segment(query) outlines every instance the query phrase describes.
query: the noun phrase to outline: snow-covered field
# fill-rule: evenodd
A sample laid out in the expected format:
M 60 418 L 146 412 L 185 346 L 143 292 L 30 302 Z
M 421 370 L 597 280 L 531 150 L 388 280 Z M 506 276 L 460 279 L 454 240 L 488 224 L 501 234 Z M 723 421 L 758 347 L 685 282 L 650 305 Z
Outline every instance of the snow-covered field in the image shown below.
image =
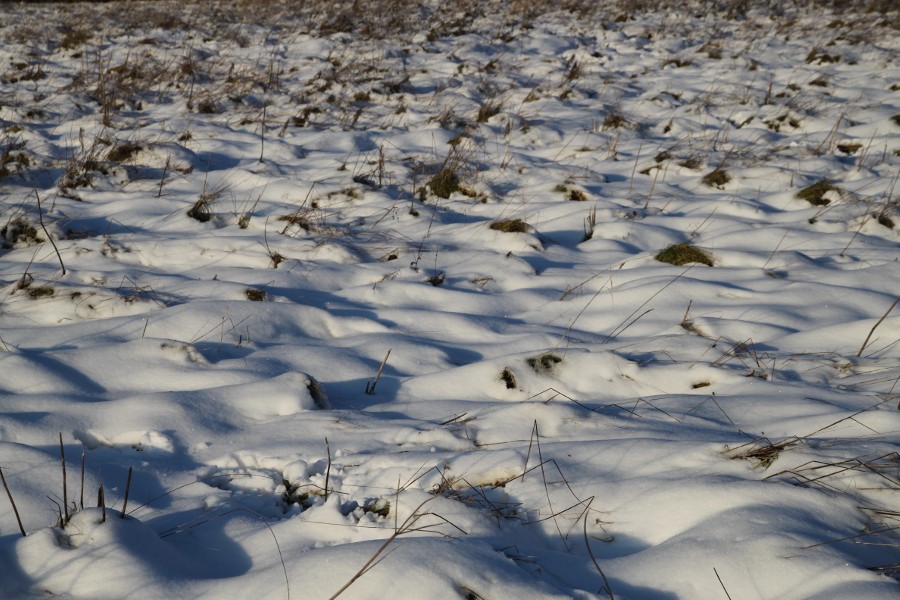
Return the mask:
M 900 305 L 900 189 L 900 15 L 888 3 L 830 10 L 815 2 L 742 10 L 757 3 L 610 3 L 601 10 L 574 1 L 555 12 L 549 2 L 384 1 L 346 4 L 319 2 L 0 4 L 0 465 L 9 491 L 0 494 L 0 598 L 507 599 L 554 598 L 677 599 L 883 599 L 900 597 Z

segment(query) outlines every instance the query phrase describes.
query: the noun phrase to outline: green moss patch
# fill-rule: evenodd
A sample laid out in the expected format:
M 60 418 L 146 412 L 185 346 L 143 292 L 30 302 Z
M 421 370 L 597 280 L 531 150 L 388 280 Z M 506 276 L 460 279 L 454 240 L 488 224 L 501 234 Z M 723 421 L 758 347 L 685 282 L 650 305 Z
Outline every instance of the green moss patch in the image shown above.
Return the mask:
M 709 266 L 713 266 L 713 259 L 708 253 L 701 249 L 686 243 L 680 243 L 671 245 L 661 251 L 655 256 L 656 260 L 678 266 L 694 263 L 700 263 Z

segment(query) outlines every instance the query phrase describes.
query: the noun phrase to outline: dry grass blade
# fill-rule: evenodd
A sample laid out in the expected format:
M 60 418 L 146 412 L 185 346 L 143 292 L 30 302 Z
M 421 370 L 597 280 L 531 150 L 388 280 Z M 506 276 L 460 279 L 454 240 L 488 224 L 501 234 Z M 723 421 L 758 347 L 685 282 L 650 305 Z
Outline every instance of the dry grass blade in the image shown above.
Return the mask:
M 54 249 L 58 258 L 61 267 L 62 275 L 66 275 L 66 269 L 57 246 L 56 245 L 46 227 L 44 224 L 40 197 L 35 188 L 34 193 L 36 198 L 37 198 L 39 222 L 44 232 Z
M 368 395 L 374 395 L 376 386 L 379 380 L 386 365 L 388 360 L 391 353 L 391 349 L 389 349 L 386 354 L 379 368 L 373 381 L 369 381 L 366 386 L 365 393 Z
M 721 578 L 716 568 L 713 568 L 714 572 L 728 600 L 732 600 L 730 595 Z
M 20 532 L 24 538 L 27 535 L 22 523 L 18 510 L 4 475 L 3 474 L 2 467 L 0 467 L 0 480 L 2 483 L 12 506 L 14 514 L 16 518 Z
M 63 512 L 65 519 L 62 523 L 63 525 L 69 522 L 69 515 L 67 503 L 67 478 L 65 456 L 62 435 L 61 431 L 59 434 L 59 441 L 61 457 L 62 478 L 63 488 Z
M 857 354 L 858 357 L 862 355 L 862 353 L 868 345 L 871 338 L 875 330 L 887 317 L 900 301 L 900 294 L 897 297 L 887 310 L 882 316 L 873 326 L 859 350 Z
M 333 600 L 341 595 L 354 583 L 380 562 L 384 557 L 381 556 L 397 538 L 405 532 L 412 531 L 415 524 L 421 517 L 429 513 L 420 513 L 421 508 L 434 499 L 434 497 L 425 500 L 416 507 L 416 508 L 392 534 L 379 547 L 362 567 L 339 589 L 328 599 Z
M 129 467 L 127 477 L 123 506 L 121 511 L 120 518 L 124 519 L 127 513 L 126 512 L 132 479 L 133 467 Z
M 610 600 L 615 600 L 610 584 L 605 574 L 599 564 L 591 548 L 589 541 L 589 537 L 587 533 L 587 518 L 588 512 L 592 503 L 595 498 L 593 496 L 585 501 L 587 504 L 582 514 L 583 520 L 583 537 L 587 551 L 591 560 L 599 574 L 603 582 L 603 587 L 597 592 L 600 593 L 605 589 Z
M 646 314 L 646 312 L 639 316 L 634 320 L 629 322 L 629 320 L 661 293 L 680 279 L 692 269 L 694 265 L 691 265 L 652 295 L 631 313 L 608 335 L 604 339 L 602 343 L 608 343 L 624 330 L 625 328 L 629 327 L 640 318 Z

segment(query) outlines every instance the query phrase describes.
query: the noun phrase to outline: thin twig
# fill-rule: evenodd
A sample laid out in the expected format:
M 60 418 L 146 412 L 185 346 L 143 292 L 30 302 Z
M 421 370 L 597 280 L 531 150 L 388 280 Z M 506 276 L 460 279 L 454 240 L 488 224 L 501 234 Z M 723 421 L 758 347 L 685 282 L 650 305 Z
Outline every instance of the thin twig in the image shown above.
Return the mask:
M 43 221 L 41 203 L 37 190 L 34 190 L 35 197 L 37 198 L 39 222 L 45 234 L 56 252 L 62 271 L 62 275 L 66 275 L 66 269 L 58 249 L 50 234 L 46 228 Z
M 63 441 L 61 431 L 59 435 L 60 450 L 61 454 L 61 459 L 63 490 L 63 507 L 65 520 L 63 524 L 68 523 L 69 517 L 67 502 L 67 480 L 65 458 Z
M 530 457 L 535 434 L 537 429 L 537 422 L 535 419 L 529 442 L 529 444 L 523 469 L 523 472 L 521 476 L 520 481 L 524 481 L 525 475 L 528 471 L 528 464 Z
M 691 270 L 694 265 L 690 265 L 683 271 L 669 282 L 653 294 L 630 314 L 608 335 L 604 339 L 601 343 L 605 344 L 609 342 L 625 329 L 619 330 L 624 326 L 629 327 L 642 317 L 647 314 L 648 311 L 642 314 L 633 321 L 628 323 L 629 319 L 639 312 L 645 306 L 666 289 L 677 281 Z
M 438 496 L 434 496 L 423 501 L 404 521 L 398 529 L 382 543 L 365 564 L 338 590 L 328 600 L 333 600 L 339 596 L 355 582 L 372 568 L 380 561 L 379 557 L 383 554 L 399 535 L 409 530 L 423 514 L 418 511 L 426 504 Z
M 713 569 L 716 576 L 728 600 L 732 600 L 730 595 L 717 571 L 715 567 Z
M 133 467 L 129 467 L 128 472 L 124 498 L 123 505 L 121 512 L 120 518 L 124 519 L 126 515 L 127 504 L 129 496 L 130 489 L 132 478 Z
M 82 510 L 84 507 L 84 490 L 85 468 L 85 449 L 83 446 L 82 450 L 81 461 L 81 481 L 80 498 L 80 502 L 79 506 Z
M 767 266 L 779 249 L 786 238 L 790 230 L 786 230 L 776 246 L 770 254 L 765 262 L 762 267 L 762 269 L 766 269 Z
M 157 196 L 157 198 L 161 197 L 163 186 L 165 182 L 165 177 L 169 168 L 170 164 L 170 160 L 171 156 L 167 156 L 166 162 L 163 168 L 162 176 L 159 185 Z
M 2 467 L 0 467 L 0 478 L 13 508 L 14 513 L 21 533 L 24 538 L 27 535 L 22 523 L 18 510 L 7 483 L 2 471 Z
M 327 456 L 327 464 L 325 481 L 324 496 L 327 500 L 329 493 L 329 486 L 330 472 L 332 463 L 329 443 L 327 437 L 325 437 L 325 444 Z
M 588 513 L 591 504 L 595 498 L 592 496 L 586 500 L 587 504 L 583 513 L 583 536 L 586 548 L 591 559 L 603 582 L 604 587 L 610 599 L 611 600 L 615 600 L 611 587 L 607 578 L 600 566 L 593 552 L 589 543 L 589 539 L 587 533 L 587 521 Z
M 556 518 L 556 514 L 553 507 L 544 467 L 545 462 L 542 456 L 542 451 L 541 447 L 539 430 L 536 419 L 534 422 L 534 428 L 538 455 L 539 465 L 546 497 L 553 521 L 561 540 L 566 548 L 567 551 L 571 551 L 566 537 L 563 533 Z
M 567 328 L 554 348 L 556 351 L 562 343 L 568 336 L 575 324 L 591 304 L 600 294 L 605 288 L 606 284 L 604 284 L 590 299 L 572 321 Z
M 900 300 L 900 294 L 897 297 L 887 310 L 871 329 L 859 351 L 857 354 L 857 357 L 861 356 L 867 345 L 876 328 L 884 321 Z
M 847 244 L 844 248 L 838 255 L 843 258 L 856 238 L 857 238 L 861 231 L 864 225 L 868 222 L 869 217 L 868 213 L 862 217 L 862 218 L 859 226 Z
M 389 349 L 386 354 L 374 379 L 374 381 L 367 383 L 365 393 L 368 395 L 375 395 L 375 388 L 385 367 L 391 352 L 391 349 Z

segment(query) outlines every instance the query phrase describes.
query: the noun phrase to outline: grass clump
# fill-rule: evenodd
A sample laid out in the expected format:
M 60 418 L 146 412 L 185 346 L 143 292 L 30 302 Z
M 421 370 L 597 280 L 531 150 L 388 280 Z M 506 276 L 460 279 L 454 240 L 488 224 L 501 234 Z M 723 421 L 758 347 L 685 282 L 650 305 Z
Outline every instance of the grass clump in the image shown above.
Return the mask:
M 531 226 L 521 219 L 505 219 L 493 222 L 490 226 L 490 229 L 503 232 L 512 233 L 525 233 L 531 231 Z
M 506 389 L 516 389 L 517 383 L 515 376 L 511 369 L 505 367 L 500 375 L 500 379 L 505 385 Z
M 53 296 L 55 292 L 54 288 L 49 286 L 42 286 L 38 287 L 28 287 L 28 296 L 32 299 L 37 299 L 49 297 Z
M 67 50 L 72 50 L 84 44 L 90 40 L 92 36 L 89 31 L 82 29 L 70 29 L 64 33 L 64 35 L 60 42 L 60 48 Z
M 134 155 L 142 149 L 141 145 L 131 142 L 125 142 L 125 143 L 117 145 L 110 150 L 107 155 L 107 159 L 112 162 L 119 163 L 130 160 Z
M 837 149 L 842 153 L 850 155 L 854 154 L 864 146 L 860 143 L 844 143 L 837 145 Z
M 725 185 L 732 179 L 731 175 L 725 170 L 720 167 L 718 167 L 706 175 L 702 179 L 704 184 L 710 187 L 716 187 L 721 189 Z
M 477 122 L 481 123 L 485 123 L 489 121 L 491 117 L 496 116 L 501 110 L 503 106 L 503 102 L 496 99 L 487 99 L 479 108 L 476 117 Z
M 365 504 L 361 507 L 365 514 L 373 514 L 385 518 L 389 517 L 391 504 L 391 503 L 384 498 L 372 501 Z
M 698 157 L 692 156 L 678 163 L 679 166 L 693 170 L 697 170 L 701 168 L 704 162 Z
M 630 126 L 630 122 L 627 118 L 620 114 L 615 113 L 611 113 L 604 117 L 602 124 L 603 129 L 607 130 L 610 129 L 616 129 Z
M 708 253 L 701 249 L 686 243 L 677 243 L 669 246 L 658 253 L 655 257 L 658 261 L 680 266 L 692 263 L 700 263 L 709 266 L 713 266 L 713 259 Z
M 558 363 L 562 362 L 563 359 L 559 356 L 553 353 L 547 353 L 540 356 L 528 358 L 526 362 L 534 371 L 540 374 L 551 372 Z
M 433 193 L 440 198 L 448 199 L 454 192 L 460 191 L 460 180 L 455 169 L 448 165 L 444 167 L 439 171 L 429 180 L 428 185 Z
M 840 190 L 827 179 L 823 179 L 797 192 L 796 197 L 806 201 L 815 206 L 824 206 L 830 204 L 830 200 L 824 197 L 828 192 Z
M 266 297 L 266 291 L 255 288 L 248 288 L 245 290 L 245 294 L 248 300 L 260 302 L 265 301 Z
M 186 215 L 202 223 L 205 223 L 210 221 L 212 217 L 212 203 L 214 199 L 206 194 L 201 194 L 201 195 L 188 210 Z
M 11 249 L 17 244 L 23 244 L 29 246 L 39 244 L 45 241 L 39 236 L 35 227 L 23 218 L 18 217 L 13 219 L 0 229 L 0 246 L 7 249 Z
M 314 229 L 314 227 L 310 219 L 314 210 L 310 208 L 302 208 L 292 213 L 279 217 L 278 221 L 286 222 L 286 226 L 281 233 L 286 234 L 287 230 L 292 226 L 298 227 L 308 232 Z

